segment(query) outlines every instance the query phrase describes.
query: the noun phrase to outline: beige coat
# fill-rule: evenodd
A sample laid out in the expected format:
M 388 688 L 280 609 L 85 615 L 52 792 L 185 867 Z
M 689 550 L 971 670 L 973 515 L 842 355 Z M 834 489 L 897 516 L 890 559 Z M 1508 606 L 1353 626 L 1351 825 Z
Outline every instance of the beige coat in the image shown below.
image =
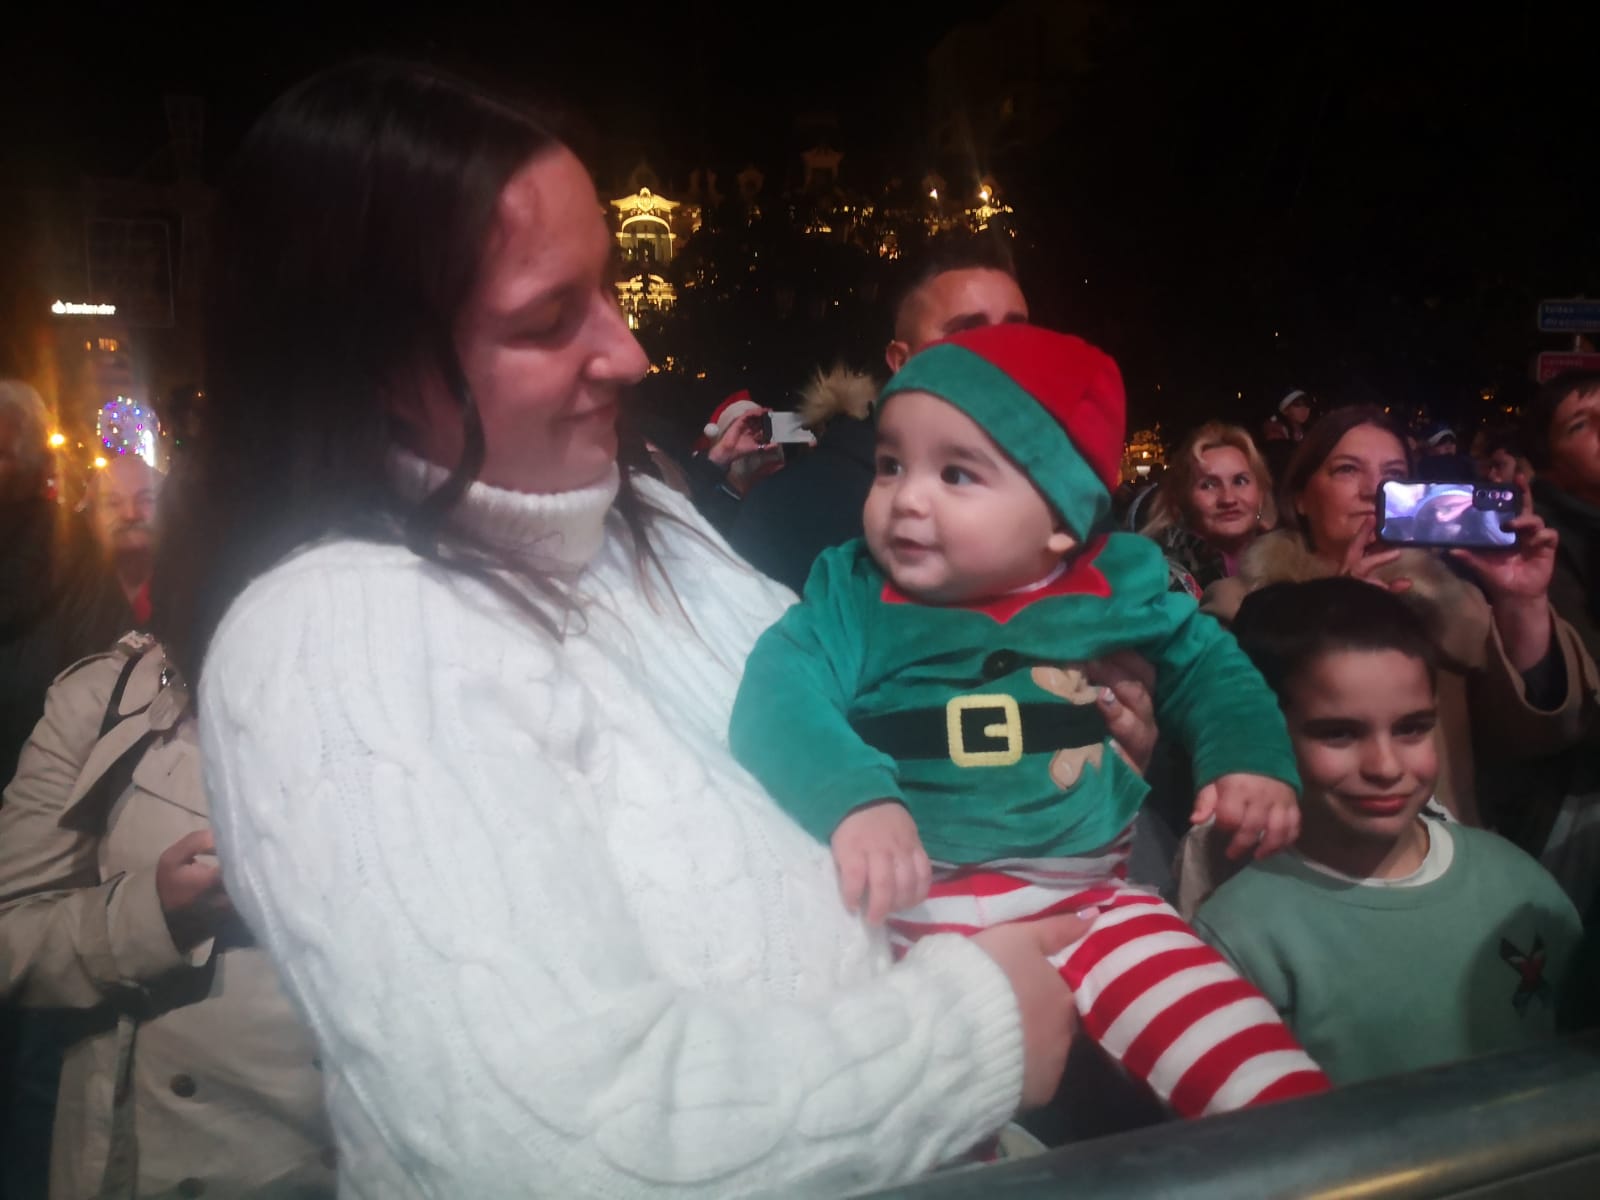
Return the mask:
M 1440 652 L 1438 733 L 1441 759 L 1436 798 L 1465 824 L 1484 824 L 1474 788 L 1474 757 L 1500 760 L 1534 759 L 1566 749 L 1583 735 L 1600 675 L 1572 627 L 1553 614 L 1555 644 L 1565 663 L 1567 691 L 1559 707 L 1547 712 L 1532 707 L 1526 699 L 1522 677 L 1508 660 L 1483 593 L 1451 573 L 1437 557 L 1424 551 L 1405 549 L 1398 561 L 1376 573 L 1382 579 L 1409 578 L 1413 586 L 1402 595 L 1423 617 Z M 1336 568 L 1312 554 L 1301 535 L 1281 530 L 1257 539 L 1244 553 L 1237 576 L 1218 581 L 1205 591 L 1201 608 L 1226 624 L 1232 621 L 1247 593 L 1270 583 L 1310 580 L 1333 575 Z
M 165 680 L 162 651 L 124 641 L 115 652 L 83 661 L 57 679 L 0 808 L 0 999 L 25 1006 L 88 1009 L 102 1016 L 99 1031 L 70 1046 L 63 1070 L 52 1152 L 51 1200 L 83 1200 L 94 1196 L 319 1197 L 335 1193 L 335 1164 L 314 1043 L 293 1013 L 264 952 L 254 947 L 242 925 L 182 955 L 172 942 L 156 895 L 155 870 L 158 856 L 181 837 L 210 826 L 194 727 L 181 681 Z M 153 730 L 120 789 L 93 786 L 103 777 L 119 782 L 113 763 L 122 751 Z M 128 715 L 103 738 L 99 735 L 117 680 L 132 663 L 118 713 Z

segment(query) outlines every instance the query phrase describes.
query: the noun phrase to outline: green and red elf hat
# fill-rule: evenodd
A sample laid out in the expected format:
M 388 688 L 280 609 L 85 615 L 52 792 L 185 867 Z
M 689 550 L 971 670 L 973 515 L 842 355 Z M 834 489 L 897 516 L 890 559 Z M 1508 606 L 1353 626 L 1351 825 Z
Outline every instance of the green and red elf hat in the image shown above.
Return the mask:
M 1024 324 L 1012 323 L 975 328 L 931 344 L 910 358 L 885 385 L 876 404 L 880 411 L 896 393 L 922 391 L 950 403 L 976 422 L 1034 483 L 1076 538 L 1083 542 L 1110 513 L 1112 491 L 1118 486 L 1125 431 L 1125 395 L 1120 373 L 1111 357 L 1080 338 Z

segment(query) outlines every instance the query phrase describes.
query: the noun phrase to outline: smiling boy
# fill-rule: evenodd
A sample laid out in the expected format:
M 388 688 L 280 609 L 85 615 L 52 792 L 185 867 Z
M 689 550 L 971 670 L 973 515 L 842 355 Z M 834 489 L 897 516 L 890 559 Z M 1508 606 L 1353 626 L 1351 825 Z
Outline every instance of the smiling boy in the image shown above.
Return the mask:
M 1534 1043 L 1555 1033 L 1558 998 L 1582 927 L 1572 904 L 1538 863 L 1496 835 L 1424 814 L 1438 774 L 1434 646 L 1417 618 L 1399 598 L 1361 580 L 1333 578 L 1265 587 L 1245 599 L 1233 627 L 1243 647 L 1281 698 L 1303 783 L 1301 839 L 1290 852 L 1246 868 L 1200 908 L 1194 926 L 1264 992 L 1335 1083 L 1350 1083 Z

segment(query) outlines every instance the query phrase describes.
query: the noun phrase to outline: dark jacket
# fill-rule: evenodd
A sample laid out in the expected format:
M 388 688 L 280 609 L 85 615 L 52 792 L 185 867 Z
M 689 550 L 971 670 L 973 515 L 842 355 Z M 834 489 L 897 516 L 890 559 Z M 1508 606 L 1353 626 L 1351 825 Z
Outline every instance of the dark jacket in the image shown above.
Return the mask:
M 840 415 L 832 418 L 816 449 L 751 488 L 725 532 L 732 548 L 760 571 L 797 592 L 801 591 L 815 559 L 823 550 L 863 535 L 862 512 L 874 475 L 874 427 L 870 421 Z
M 1600 508 L 1575 498 L 1542 479 L 1536 479 L 1532 488 L 1538 514 L 1561 535 L 1555 571 L 1550 590 L 1551 605 L 1578 633 L 1590 655 L 1600 661 Z
M 1223 554 L 1202 537 L 1175 522 L 1153 535 L 1169 563 L 1180 567 L 1201 591 L 1228 575 L 1226 561 Z M 1169 590 L 1190 591 L 1178 579 L 1174 578 Z
M 718 532 L 726 536 L 740 509 L 741 497 L 728 484 L 726 470 L 714 464 L 704 452 L 695 452 L 681 464 L 690 489 L 689 496 L 695 507 Z
M 75 661 L 104 650 L 133 625 L 133 616 L 116 580 L 104 564 L 83 520 L 47 500 L 36 499 L 0 507 L 0 787 L 15 773 L 19 752 L 43 713 L 45 693 L 56 676 Z

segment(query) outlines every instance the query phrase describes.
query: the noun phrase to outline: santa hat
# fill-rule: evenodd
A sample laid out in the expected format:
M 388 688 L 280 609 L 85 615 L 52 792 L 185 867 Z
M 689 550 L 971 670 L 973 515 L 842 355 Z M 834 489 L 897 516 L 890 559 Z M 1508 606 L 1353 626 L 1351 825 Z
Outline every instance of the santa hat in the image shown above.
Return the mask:
M 738 421 L 747 416 L 758 414 L 762 409 L 752 399 L 747 389 L 741 389 L 726 397 L 714 411 L 709 422 L 703 428 L 703 434 L 708 441 L 713 443 L 720 438 Z
M 1309 398 L 1304 390 L 1298 389 L 1291 389 L 1278 401 L 1277 410 L 1281 415 L 1291 405 L 1297 402 L 1309 404 Z
M 960 332 L 919 351 L 891 378 L 879 397 L 879 410 L 896 394 L 909 391 L 927 392 L 951 404 L 975 421 L 1033 482 L 1080 542 L 1109 516 L 1112 493 L 1118 485 L 1125 430 L 1125 394 L 1118 367 L 1108 355 L 1079 338 L 1013 322 Z

